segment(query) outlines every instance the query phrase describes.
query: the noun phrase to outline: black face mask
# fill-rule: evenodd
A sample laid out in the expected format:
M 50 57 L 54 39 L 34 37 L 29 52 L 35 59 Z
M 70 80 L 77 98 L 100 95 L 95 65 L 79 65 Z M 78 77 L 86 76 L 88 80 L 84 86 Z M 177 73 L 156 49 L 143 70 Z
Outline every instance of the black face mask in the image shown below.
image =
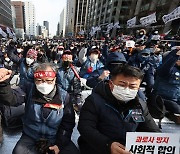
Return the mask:
M 69 61 L 63 61 L 62 66 L 62 67 L 67 68 L 70 66 L 71 62 Z

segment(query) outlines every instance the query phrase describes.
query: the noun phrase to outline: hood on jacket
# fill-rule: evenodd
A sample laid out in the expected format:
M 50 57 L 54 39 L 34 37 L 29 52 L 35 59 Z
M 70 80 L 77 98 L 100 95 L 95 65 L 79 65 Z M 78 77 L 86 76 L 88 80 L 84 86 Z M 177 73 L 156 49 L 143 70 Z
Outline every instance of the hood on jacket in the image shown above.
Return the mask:
M 107 65 L 113 62 L 126 63 L 127 63 L 126 59 L 122 53 L 120 52 L 112 52 L 108 55 L 107 64 Z

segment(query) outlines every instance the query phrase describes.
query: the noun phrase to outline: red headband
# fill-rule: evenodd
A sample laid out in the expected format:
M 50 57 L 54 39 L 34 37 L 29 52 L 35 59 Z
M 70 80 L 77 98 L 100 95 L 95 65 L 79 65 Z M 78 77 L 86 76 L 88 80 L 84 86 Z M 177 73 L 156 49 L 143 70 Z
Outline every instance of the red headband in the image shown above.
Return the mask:
M 53 71 L 39 71 L 34 73 L 34 78 L 38 78 L 49 77 L 55 78 L 56 77 L 56 73 Z

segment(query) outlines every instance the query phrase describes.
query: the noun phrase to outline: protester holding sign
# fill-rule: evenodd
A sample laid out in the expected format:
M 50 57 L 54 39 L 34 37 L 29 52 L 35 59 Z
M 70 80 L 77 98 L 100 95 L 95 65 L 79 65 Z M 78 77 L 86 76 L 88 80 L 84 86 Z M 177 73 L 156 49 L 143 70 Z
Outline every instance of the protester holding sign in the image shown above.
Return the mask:
M 130 66 L 126 64 L 122 65 L 122 64 L 116 66 L 110 74 L 111 76 L 111 80 L 103 81 L 98 84 L 94 89 L 91 95 L 87 98 L 83 107 L 82 108 L 79 121 L 78 129 L 80 133 L 80 137 L 78 141 L 80 149 L 82 154 L 129 154 L 129 152 L 125 150 L 126 132 L 133 132 L 137 131 L 144 132 L 160 132 L 159 128 L 158 128 L 153 119 L 149 113 L 148 109 L 145 102 L 140 99 L 137 95 L 138 90 L 143 77 L 143 73 L 137 68 Z

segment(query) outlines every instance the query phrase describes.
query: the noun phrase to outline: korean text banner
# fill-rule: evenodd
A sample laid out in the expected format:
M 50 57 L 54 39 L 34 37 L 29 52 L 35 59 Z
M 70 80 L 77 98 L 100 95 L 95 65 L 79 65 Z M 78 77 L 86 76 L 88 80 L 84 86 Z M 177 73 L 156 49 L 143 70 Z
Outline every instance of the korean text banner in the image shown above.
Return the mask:
M 172 11 L 172 12 L 168 14 L 163 16 L 162 18 L 165 24 L 173 20 L 180 18 L 180 6 L 178 7 Z
M 127 21 L 127 27 L 130 27 L 128 28 L 133 27 L 136 25 L 136 24 L 136 17 L 133 18 Z
M 138 153 L 145 154 L 149 154 L 147 153 L 156 154 L 180 154 L 180 134 L 164 133 L 155 133 L 137 132 L 127 132 L 126 137 L 126 149 L 134 154 L 140 154 Z
M 143 26 L 147 26 L 153 23 L 154 23 L 158 22 L 156 20 L 156 12 L 152 14 L 145 17 L 140 18 L 140 22 Z

